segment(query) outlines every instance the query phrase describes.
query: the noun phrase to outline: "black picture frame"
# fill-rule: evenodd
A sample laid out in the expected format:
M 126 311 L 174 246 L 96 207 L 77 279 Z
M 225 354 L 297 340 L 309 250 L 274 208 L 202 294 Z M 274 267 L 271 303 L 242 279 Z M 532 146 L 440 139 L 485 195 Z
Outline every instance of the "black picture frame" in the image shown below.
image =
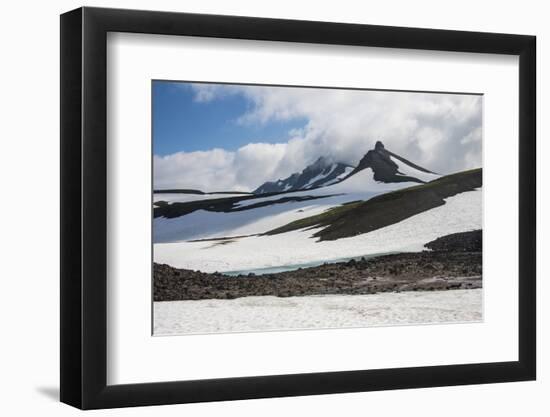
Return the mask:
M 532 380 L 536 377 L 536 117 L 536 40 L 533 36 L 303 21 L 242 17 L 95 8 L 84 7 L 61 15 L 61 332 L 61 401 L 82 409 L 89 409 L 275 397 Z M 107 180 L 106 41 L 108 32 L 120 32 L 276 41 L 500 54 L 519 56 L 519 296 L 518 361 L 370 370 L 264 376 L 120 385 L 107 385 L 107 250 Z

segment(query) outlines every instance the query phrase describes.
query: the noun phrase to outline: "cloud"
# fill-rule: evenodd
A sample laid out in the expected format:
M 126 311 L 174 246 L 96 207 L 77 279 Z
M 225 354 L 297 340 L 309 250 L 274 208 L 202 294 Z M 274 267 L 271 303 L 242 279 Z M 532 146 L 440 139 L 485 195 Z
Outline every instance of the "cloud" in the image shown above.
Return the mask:
M 287 144 L 273 144 L 255 143 L 244 146 L 234 153 L 221 149 L 214 149 L 209 151 L 181 152 L 165 156 L 154 156 L 154 189 L 190 188 L 208 191 L 249 191 L 254 188 L 260 183 L 271 179 L 276 173 L 278 165 L 285 154 Z
M 204 84 L 193 84 L 195 102 L 206 103 L 213 100 L 221 100 L 228 95 L 239 94 L 247 99 L 250 108 L 236 120 L 244 127 L 250 125 L 259 126 L 272 122 L 306 119 L 305 128 L 290 130 L 284 144 L 251 143 L 234 152 L 217 149 L 202 152 L 180 153 L 163 157 L 155 157 L 155 186 L 200 188 L 206 190 L 251 190 L 267 180 L 276 180 L 301 170 L 320 156 L 330 156 L 339 161 L 354 164 L 380 139 L 388 149 L 436 172 L 449 173 L 481 166 L 482 114 L 482 96 L 445 94 L 329 89 L 310 89 L 286 87 L 268 87 Z
M 155 189 L 177 188 L 190 188 L 213 191 L 212 186 L 219 185 L 219 190 L 230 189 L 235 183 L 235 174 L 231 169 L 227 169 L 233 166 L 235 155 L 222 149 L 214 149 L 209 151 L 185 152 L 180 152 L 165 156 L 154 156 L 154 185 Z

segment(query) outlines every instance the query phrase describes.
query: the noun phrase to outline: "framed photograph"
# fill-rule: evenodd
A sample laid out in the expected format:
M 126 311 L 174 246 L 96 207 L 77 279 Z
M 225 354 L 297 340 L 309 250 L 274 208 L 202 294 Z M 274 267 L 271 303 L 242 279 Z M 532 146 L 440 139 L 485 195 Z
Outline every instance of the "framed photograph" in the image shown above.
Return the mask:
M 224 16 L 93 8 L 81 8 L 61 15 L 61 402 L 88 409 L 534 380 L 536 375 L 535 36 Z

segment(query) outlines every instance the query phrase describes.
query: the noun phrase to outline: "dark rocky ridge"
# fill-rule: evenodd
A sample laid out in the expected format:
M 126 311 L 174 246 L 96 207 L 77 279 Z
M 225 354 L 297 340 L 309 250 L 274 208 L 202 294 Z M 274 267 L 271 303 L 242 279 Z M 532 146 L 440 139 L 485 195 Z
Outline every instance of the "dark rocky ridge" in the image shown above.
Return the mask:
M 192 213 L 197 210 L 203 210 L 215 212 L 223 212 L 227 213 L 232 212 L 244 211 L 271 205 L 305 201 L 326 198 L 335 196 L 336 194 L 317 196 L 294 196 L 290 193 L 286 193 L 280 198 L 267 201 L 261 201 L 254 203 L 241 206 L 238 206 L 237 203 L 248 200 L 253 200 L 258 196 L 252 195 L 214 199 L 200 200 L 185 202 L 176 202 L 170 204 L 164 201 L 158 201 L 154 203 L 154 208 L 153 212 L 154 218 L 160 217 L 173 218 Z M 270 195 L 278 195 L 277 194 L 268 194 Z
M 364 169 L 371 168 L 374 174 L 374 180 L 386 183 L 403 182 L 411 182 L 424 183 L 424 181 L 414 177 L 402 175 L 399 171 L 399 166 L 389 157 L 391 156 L 415 169 L 425 173 L 435 174 L 434 173 L 411 162 L 406 159 L 391 152 L 386 149 L 381 141 L 377 141 L 374 150 L 369 150 L 361 160 L 356 168 L 351 172 L 347 178 Z
M 316 188 L 336 183 L 344 180 L 364 169 L 371 168 L 373 172 L 373 178 L 377 181 L 386 183 L 405 182 L 410 182 L 425 183 L 421 179 L 411 176 L 407 176 L 399 172 L 399 166 L 389 157 L 392 157 L 409 166 L 421 172 L 434 174 L 434 172 L 419 166 L 402 157 L 387 150 L 381 141 L 377 141 L 375 145 L 374 149 L 368 151 L 349 175 L 341 179 L 336 178 L 344 173 L 346 169 L 353 166 L 342 163 L 334 163 L 329 158 L 323 157 L 318 158 L 315 162 L 307 167 L 300 173 L 295 173 L 284 179 L 265 183 L 252 192 L 255 194 L 259 194 L 299 190 Z M 326 176 L 308 185 L 311 180 L 317 176 L 325 174 Z
M 285 272 L 256 276 L 252 274 L 231 277 L 218 273 L 209 273 L 173 268 L 167 265 L 155 264 L 153 269 L 154 289 L 154 301 L 196 300 L 205 299 L 230 299 L 248 296 L 263 296 L 268 295 L 282 297 L 333 294 L 370 294 L 381 292 L 422 291 L 482 288 L 482 252 L 446 251 L 425 251 L 418 253 L 406 253 L 382 256 L 375 258 L 328 264 Z
M 154 195 L 155 194 L 194 194 L 203 195 L 207 193 L 197 189 L 159 189 L 157 190 L 153 190 Z
M 311 189 L 338 182 L 340 181 L 337 177 L 344 173 L 347 168 L 351 167 L 350 165 L 338 162 L 335 162 L 328 158 L 324 157 L 320 157 L 312 164 L 308 166 L 300 173 L 295 173 L 286 178 L 275 181 L 266 182 L 252 192 L 255 194 L 259 194 L 274 193 L 286 191 L 293 191 L 303 189 Z M 308 183 L 317 176 L 322 177 L 310 184 Z

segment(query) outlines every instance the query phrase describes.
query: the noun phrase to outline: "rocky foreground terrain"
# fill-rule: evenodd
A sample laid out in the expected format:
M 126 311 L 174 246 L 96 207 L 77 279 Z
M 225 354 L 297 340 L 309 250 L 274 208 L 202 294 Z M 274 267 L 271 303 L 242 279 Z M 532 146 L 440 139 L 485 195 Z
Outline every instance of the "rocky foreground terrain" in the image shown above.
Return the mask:
M 282 297 L 333 294 L 372 294 L 380 292 L 423 291 L 482 288 L 482 234 L 479 230 L 470 232 L 447 235 L 425 245 L 432 250 L 415 253 L 403 253 L 337 263 L 325 264 L 319 266 L 272 274 L 228 276 L 220 273 L 208 273 L 174 268 L 168 265 L 154 264 L 154 301 L 196 300 L 203 299 L 233 299 L 239 297 L 269 295 Z

